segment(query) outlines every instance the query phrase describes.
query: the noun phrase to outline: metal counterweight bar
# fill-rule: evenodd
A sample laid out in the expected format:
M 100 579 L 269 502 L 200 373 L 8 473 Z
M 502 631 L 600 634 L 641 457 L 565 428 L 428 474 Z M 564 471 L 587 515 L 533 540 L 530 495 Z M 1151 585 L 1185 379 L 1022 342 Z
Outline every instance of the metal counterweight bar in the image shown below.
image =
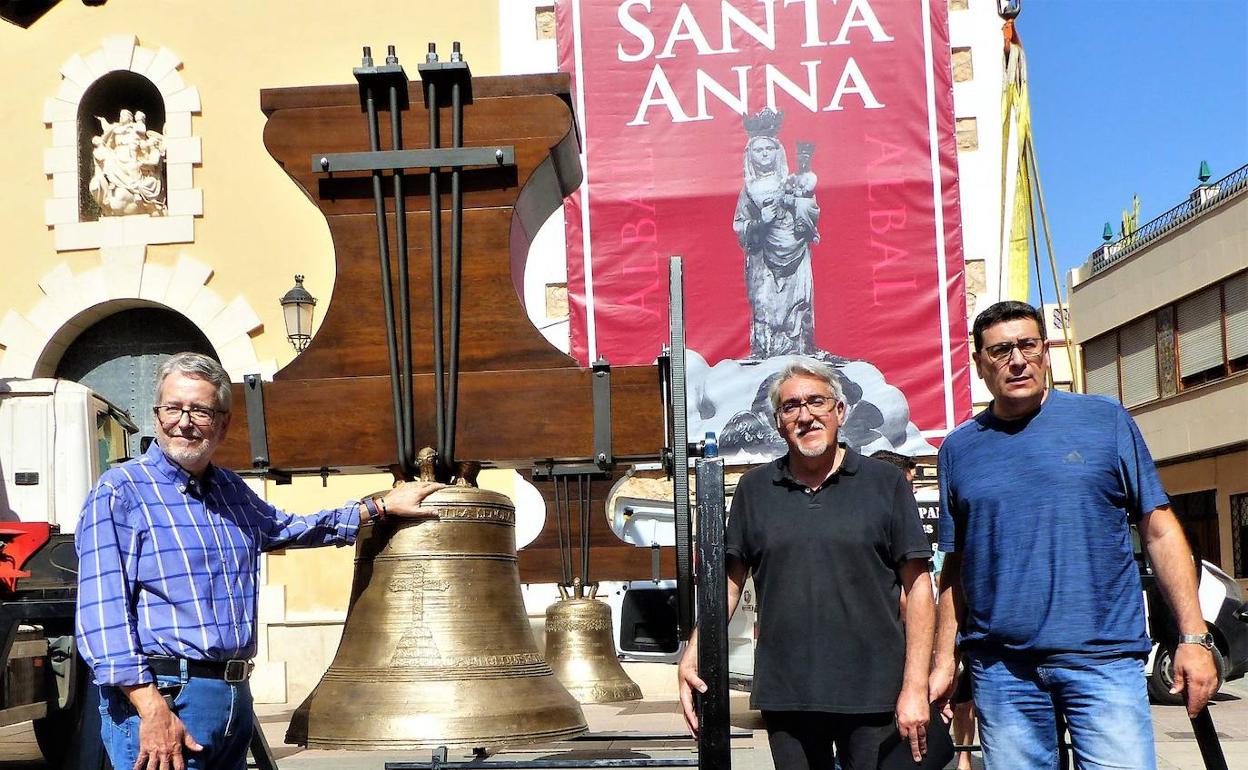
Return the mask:
M 445 401 L 442 300 L 441 215 L 441 206 L 439 186 L 439 169 L 430 167 L 429 178 L 430 211 L 432 304 L 433 328 L 433 358 L 435 381 L 435 405 L 438 461 L 447 467 Z M 426 83 L 429 115 L 429 139 L 431 148 L 438 149 L 440 130 L 436 83 L 429 79 Z
M 451 171 L 452 214 L 451 219 L 451 273 L 449 367 L 446 438 L 446 462 L 452 462 L 455 454 L 455 439 L 459 362 L 462 240 L 462 224 L 463 212 L 460 169 L 457 165 Z M 463 109 L 460 83 L 456 81 L 451 84 L 452 106 L 452 148 L 462 147 L 462 135 Z
M 393 178 L 396 224 L 396 249 L 398 257 L 399 287 L 399 329 L 401 337 L 400 352 L 403 444 L 401 448 L 403 469 L 407 471 L 415 466 L 416 460 L 413 419 L 413 379 L 411 337 L 409 268 L 404 185 L 404 173 L 402 169 L 395 169 Z M 401 150 L 403 146 L 399 94 L 396 84 L 389 87 L 389 107 L 393 150 Z
M 400 467 L 407 471 L 407 459 L 405 455 L 405 436 L 403 422 L 403 402 L 401 394 L 391 279 L 389 244 L 381 170 L 372 170 L 372 180 L 379 242 L 382 301 L 388 351 L 397 453 Z M 372 86 L 365 86 L 365 97 L 370 146 L 373 152 L 379 151 L 380 143 L 377 110 Z
M 655 768 L 698 767 L 698 760 L 685 758 L 661 759 L 657 758 L 635 759 L 557 759 L 536 758 L 528 760 L 493 760 L 462 762 L 387 762 L 384 770 L 432 770 L 436 768 L 474 768 L 508 770 L 527 769 L 538 770 L 558 768 Z

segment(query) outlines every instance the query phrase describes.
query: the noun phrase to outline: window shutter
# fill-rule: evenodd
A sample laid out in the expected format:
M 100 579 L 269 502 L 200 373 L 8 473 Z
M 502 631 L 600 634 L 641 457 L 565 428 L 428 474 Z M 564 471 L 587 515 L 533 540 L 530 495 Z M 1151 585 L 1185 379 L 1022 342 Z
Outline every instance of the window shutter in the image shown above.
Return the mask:
M 1235 359 L 1248 355 L 1248 273 L 1242 273 L 1224 283 L 1227 336 L 1228 358 Z
M 1122 366 L 1122 389 L 1124 406 L 1131 406 L 1159 398 L 1156 348 L 1157 340 L 1156 321 L 1151 315 L 1123 327 L 1120 332 L 1120 339 Z
M 1105 395 L 1118 399 L 1117 335 L 1111 332 L 1088 342 L 1083 347 L 1085 374 L 1085 390 L 1087 394 Z
M 1180 378 L 1187 378 L 1223 364 L 1220 291 L 1218 286 L 1214 286 L 1177 304 L 1177 323 Z

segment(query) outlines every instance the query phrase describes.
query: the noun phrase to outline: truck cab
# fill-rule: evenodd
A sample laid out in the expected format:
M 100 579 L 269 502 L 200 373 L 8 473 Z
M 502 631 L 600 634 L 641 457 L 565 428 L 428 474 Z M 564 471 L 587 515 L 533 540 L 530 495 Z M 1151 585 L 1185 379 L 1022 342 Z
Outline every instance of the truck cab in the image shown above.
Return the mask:
M 51 379 L 0 379 L 0 726 L 33 720 L 36 737 L 43 753 L 53 765 L 64 766 L 69 755 L 75 751 L 91 677 L 74 650 L 74 618 L 78 566 L 73 537 L 83 503 L 104 470 L 127 459 L 128 437 L 138 431 L 128 415 L 89 389 L 74 382 Z

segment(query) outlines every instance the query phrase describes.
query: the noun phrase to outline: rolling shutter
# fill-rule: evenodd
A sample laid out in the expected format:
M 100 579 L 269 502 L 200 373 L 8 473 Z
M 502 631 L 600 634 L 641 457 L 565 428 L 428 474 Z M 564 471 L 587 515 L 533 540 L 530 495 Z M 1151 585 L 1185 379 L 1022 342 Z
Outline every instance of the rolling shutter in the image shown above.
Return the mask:
M 1224 283 L 1228 358 L 1234 360 L 1248 355 L 1248 273 L 1242 273 Z
M 1122 401 L 1125 406 L 1131 406 L 1159 398 L 1156 347 L 1157 343 L 1156 324 L 1154 317 L 1150 315 L 1122 328 L 1120 332 L 1120 339 L 1122 366 Z
M 1220 287 L 1214 286 L 1178 303 L 1176 324 L 1178 333 L 1179 371 L 1181 379 L 1194 376 L 1223 364 Z
M 1111 332 L 1088 342 L 1083 347 L 1085 371 L 1085 391 L 1089 394 L 1106 395 L 1118 399 L 1117 335 Z

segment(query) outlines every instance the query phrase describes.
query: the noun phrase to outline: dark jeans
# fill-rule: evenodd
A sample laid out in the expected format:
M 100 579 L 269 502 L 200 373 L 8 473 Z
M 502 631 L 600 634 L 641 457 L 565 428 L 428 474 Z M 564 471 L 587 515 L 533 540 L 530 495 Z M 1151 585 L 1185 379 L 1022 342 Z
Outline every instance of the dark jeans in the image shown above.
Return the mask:
M 862 714 L 840 714 L 821 712 L 801 712 L 763 711 L 773 762 L 777 770 L 834 770 L 833 746 L 842 770 L 876 770 L 879 761 L 881 745 L 895 734 L 893 712 Z

